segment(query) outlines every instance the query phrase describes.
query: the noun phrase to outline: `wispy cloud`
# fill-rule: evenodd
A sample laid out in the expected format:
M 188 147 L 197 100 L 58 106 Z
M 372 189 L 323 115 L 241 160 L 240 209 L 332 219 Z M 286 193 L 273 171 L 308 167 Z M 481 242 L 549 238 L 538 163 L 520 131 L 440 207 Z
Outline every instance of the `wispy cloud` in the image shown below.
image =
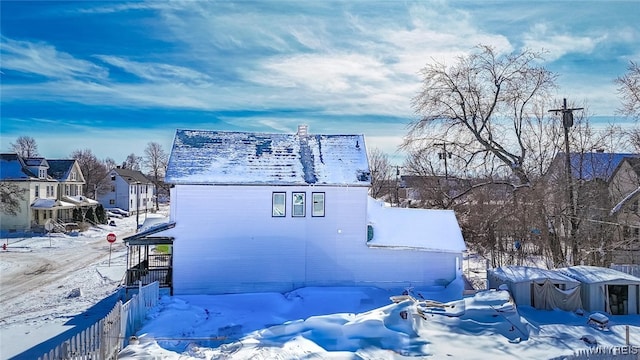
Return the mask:
M 586 36 L 578 36 L 567 33 L 560 33 L 553 31 L 553 27 L 544 23 L 538 23 L 533 26 L 530 32 L 524 36 L 524 43 L 526 47 L 536 50 L 543 49 L 548 52 L 546 59 L 550 61 L 556 60 L 570 53 L 578 53 L 589 54 L 595 49 L 597 45 L 607 39 L 606 35 L 601 35 L 596 37 Z
M 139 62 L 130 60 L 123 57 L 104 55 L 97 55 L 96 57 L 105 62 L 113 66 L 117 67 L 142 79 L 153 82 L 183 84 L 199 87 L 211 85 L 211 77 L 201 72 L 185 67 L 160 63 L 144 62 Z
M 108 76 L 108 72 L 105 68 L 98 66 L 92 62 L 76 58 L 68 53 L 57 51 L 55 47 L 45 43 L 14 40 L 3 36 L 0 45 L 2 60 L 1 66 L 3 71 L 10 70 L 16 71 L 28 74 L 37 75 L 55 79 L 84 78 L 103 79 Z

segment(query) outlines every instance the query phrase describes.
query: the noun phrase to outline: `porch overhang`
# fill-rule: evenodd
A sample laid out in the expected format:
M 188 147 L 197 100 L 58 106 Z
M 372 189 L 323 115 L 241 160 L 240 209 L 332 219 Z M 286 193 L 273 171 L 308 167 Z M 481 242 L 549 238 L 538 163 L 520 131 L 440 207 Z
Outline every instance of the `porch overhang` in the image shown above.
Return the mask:
M 173 244 L 174 237 L 166 236 L 150 236 L 158 233 L 175 227 L 176 223 L 174 222 L 169 222 L 156 225 L 150 228 L 123 239 L 123 242 L 128 245 L 169 245 Z

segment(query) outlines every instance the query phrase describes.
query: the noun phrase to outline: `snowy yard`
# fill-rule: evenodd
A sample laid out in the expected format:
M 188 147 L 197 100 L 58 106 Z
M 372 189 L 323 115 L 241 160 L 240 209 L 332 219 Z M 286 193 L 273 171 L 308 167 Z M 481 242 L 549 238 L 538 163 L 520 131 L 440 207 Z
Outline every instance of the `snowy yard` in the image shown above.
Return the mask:
M 275 293 L 163 297 L 159 306 L 151 311 L 143 328 L 138 331 L 139 343 L 128 346 L 121 354 L 122 359 L 154 358 L 159 359 L 290 359 L 313 358 L 350 359 L 455 358 L 472 359 L 550 359 L 592 347 L 580 338 L 591 335 L 602 347 L 621 347 L 625 345 L 625 325 L 630 325 L 630 345 L 640 346 L 640 315 L 612 316 L 609 329 L 601 330 L 587 325 L 588 314 L 581 315 L 559 311 L 541 311 L 528 307 L 513 308 L 505 291 L 484 291 L 462 300 L 453 300 L 455 288 L 441 291 L 414 289 L 413 296 L 445 303 L 449 308 L 425 307 L 422 302 L 405 301 L 394 304 L 389 298 L 403 292 L 359 287 L 355 288 L 304 288 L 285 294 Z M 135 217 L 116 219 L 117 226 L 91 230 L 78 236 L 44 237 L 9 241 L 9 250 L 0 253 L 0 304 L 3 310 L 0 314 L 0 358 L 33 359 L 100 318 L 111 308 L 117 299 L 113 296 L 124 273 L 126 249 L 120 240 L 135 230 Z M 109 265 L 109 247 L 105 235 L 113 230 L 118 236 Z M 80 289 L 81 296 L 70 296 L 74 289 Z M 477 273 L 474 265 L 468 274 Z M 464 265 L 475 264 L 467 260 Z
M 587 317 L 560 311 L 539 311 L 531 308 L 515 309 L 509 301 L 508 293 L 504 291 L 485 291 L 463 300 L 447 303 L 455 306 L 449 316 L 438 310 L 425 311 L 424 319 L 418 315 L 417 304 L 409 300 L 395 304 L 390 301 L 391 292 L 373 288 L 304 288 L 283 295 L 278 293 L 167 297 L 163 298 L 159 307 L 149 315 L 147 323 L 139 332 L 139 344 L 128 346 L 121 354 L 121 359 L 158 358 L 167 359 L 293 359 L 307 358 L 362 359 L 442 358 L 449 357 L 463 359 L 550 359 L 591 347 L 580 338 L 591 334 L 600 346 L 621 347 L 625 345 L 625 324 L 631 324 L 631 345 L 640 344 L 640 316 L 614 316 L 609 330 L 600 330 L 587 325 Z M 420 293 L 425 297 L 436 300 L 450 293 Z

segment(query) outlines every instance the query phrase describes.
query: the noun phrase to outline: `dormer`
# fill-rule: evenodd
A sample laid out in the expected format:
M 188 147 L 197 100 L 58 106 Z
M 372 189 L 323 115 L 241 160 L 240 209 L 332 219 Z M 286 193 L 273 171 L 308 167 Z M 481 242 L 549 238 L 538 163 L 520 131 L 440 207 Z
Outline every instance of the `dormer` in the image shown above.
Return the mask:
M 24 160 L 26 165 L 28 169 L 40 179 L 48 179 L 48 173 L 49 165 L 45 158 L 28 158 Z

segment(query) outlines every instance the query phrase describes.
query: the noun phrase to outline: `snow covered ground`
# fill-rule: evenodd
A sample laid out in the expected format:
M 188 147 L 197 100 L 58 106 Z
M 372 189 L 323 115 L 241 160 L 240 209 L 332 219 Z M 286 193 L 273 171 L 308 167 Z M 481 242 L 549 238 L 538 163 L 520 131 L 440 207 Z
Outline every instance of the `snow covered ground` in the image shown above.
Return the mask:
M 438 291 L 413 290 L 414 297 L 444 302 L 448 307 L 426 306 L 424 302 L 405 301 L 394 303 L 389 299 L 403 290 L 389 291 L 373 288 L 304 288 L 285 294 L 275 293 L 163 297 L 160 305 L 151 311 L 145 324 L 138 332 L 139 344 L 131 344 L 121 352 L 121 359 L 299 359 L 303 358 L 356 359 L 451 358 L 476 359 L 551 359 L 591 347 L 580 338 L 589 334 L 605 347 L 625 346 L 625 326 L 630 324 L 630 345 L 640 346 L 640 316 L 612 316 L 610 329 L 600 330 L 587 325 L 587 316 L 561 311 L 540 311 L 527 307 L 513 308 L 505 291 L 486 291 L 455 301 L 450 289 Z M 135 230 L 135 216 L 116 220 L 117 226 L 93 229 L 77 237 L 64 236 L 9 240 L 9 250 L 0 253 L 0 358 L 33 359 L 104 316 L 117 300 L 116 291 L 124 273 L 126 249 L 120 240 Z M 110 266 L 106 234 L 112 231 L 118 235 L 118 241 L 113 246 Z M 463 263 L 471 268 L 466 274 L 484 274 L 477 266 L 483 262 L 472 259 Z M 69 297 L 75 288 L 81 289 L 81 297 Z
M 563 311 L 540 311 L 530 308 L 514 309 L 506 291 L 484 291 L 459 301 L 447 302 L 448 308 L 427 307 L 410 300 L 392 304 L 389 292 L 373 288 L 304 288 L 285 294 L 272 293 L 200 296 L 165 297 L 149 316 L 146 324 L 139 332 L 139 344 L 130 345 L 121 352 L 121 359 L 331 359 L 397 359 L 426 357 L 440 359 L 449 357 L 457 359 L 551 359 L 591 347 L 581 337 L 591 334 L 600 346 L 621 347 L 625 345 L 625 324 L 631 324 L 631 345 L 640 344 L 640 316 L 615 316 L 609 329 L 601 330 L 588 326 L 586 317 Z M 413 291 L 429 298 L 447 297 L 447 293 L 424 293 Z M 423 311 L 424 317 L 419 316 L 418 308 Z
M 121 239 L 133 233 L 136 227 L 136 217 L 115 219 L 116 227 L 104 225 L 92 228 L 75 236 L 56 234 L 41 237 L 0 239 L 0 244 L 8 244 L 7 250 L 0 250 L 0 358 L 35 359 L 63 341 L 105 316 L 118 301 L 117 290 L 125 273 L 126 261 L 126 249 Z M 105 237 L 111 232 L 117 234 L 117 240 L 111 247 L 111 260 L 109 254 L 110 246 Z M 162 211 L 157 214 L 148 214 L 149 219 L 163 215 Z M 146 217 L 142 214 L 138 220 L 143 223 Z

